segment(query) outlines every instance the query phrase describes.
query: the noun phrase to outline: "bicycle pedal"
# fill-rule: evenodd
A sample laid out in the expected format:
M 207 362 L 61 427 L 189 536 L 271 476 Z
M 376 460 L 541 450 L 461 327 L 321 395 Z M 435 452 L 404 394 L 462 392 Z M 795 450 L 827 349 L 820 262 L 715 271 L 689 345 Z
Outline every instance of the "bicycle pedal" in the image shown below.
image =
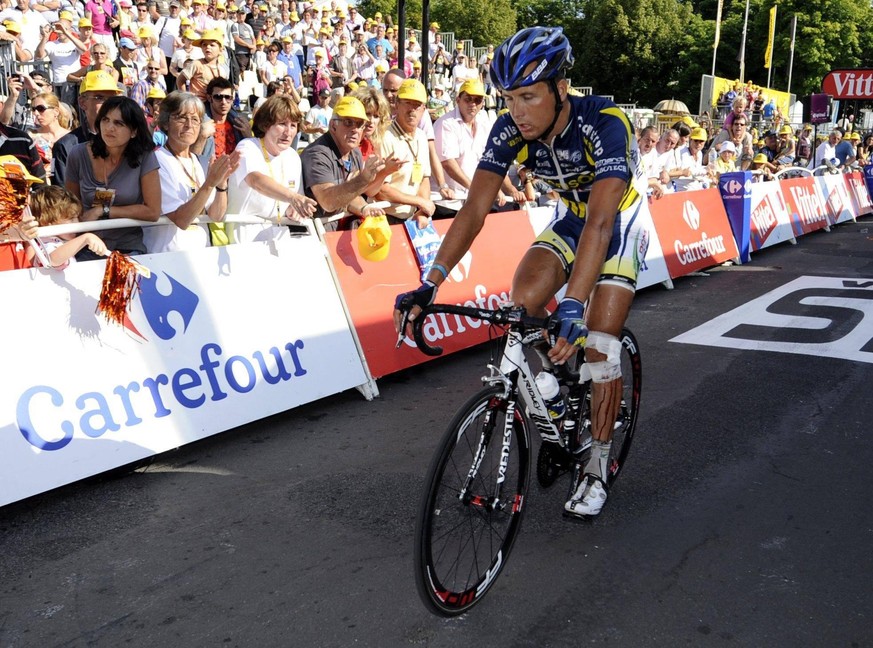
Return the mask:
M 567 520 L 579 524 L 590 524 L 599 516 L 582 515 L 564 510 L 562 517 Z

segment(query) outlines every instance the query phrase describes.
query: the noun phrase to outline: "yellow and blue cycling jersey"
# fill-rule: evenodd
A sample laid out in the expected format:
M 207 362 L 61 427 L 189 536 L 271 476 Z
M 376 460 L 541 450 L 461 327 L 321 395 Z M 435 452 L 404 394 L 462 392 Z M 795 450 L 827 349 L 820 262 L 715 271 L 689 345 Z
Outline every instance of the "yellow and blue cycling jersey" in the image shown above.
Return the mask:
M 570 118 L 564 130 L 554 138 L 551 146 L 539 141 L 524 141 L 509 113 L 501 115 L 495 122 L 478 167 L 504 176 L 515 161 L 533 172 L 536 177 L 552 187 L 573 214 L 584 219 L 586 205 L 592 184 L 598 179 L 614 177 L 627 181 L 627 190 L 618 209 L 623 210 L 640 197 L 633 183 L 638 161 L 638 152 L 632 127 L 625 113 L 607 98 L 594 96 L 578 97 L 569 95 Z
M 570 96 L 570 119 L 563 131 L 555 137 L 550 146 L 540 141 L 524 141 L 509 113 L 497 117 L 478 168 L 504 176 L 514 162 L 524 165 L 539 179 L 551 186 L 560 197 L 553 220 L 533 245 L 549 249 L 557 255 L 569 276 L 587 213 L 587 203 L 593 182 L 605 178 L 620 178 L 626 182 L 626 188 L 619 205 L 614 224 L 614 231 L 599 283 L 613 283 L 633 290 L 648 244 L 648 234 L 638 221 L 639 210 L 648 208 L 643 193 L 646 182 L 639 164 L 639 156 L 632 126 L 624 112 L 608 99 L 595 96 L 580 97 Z

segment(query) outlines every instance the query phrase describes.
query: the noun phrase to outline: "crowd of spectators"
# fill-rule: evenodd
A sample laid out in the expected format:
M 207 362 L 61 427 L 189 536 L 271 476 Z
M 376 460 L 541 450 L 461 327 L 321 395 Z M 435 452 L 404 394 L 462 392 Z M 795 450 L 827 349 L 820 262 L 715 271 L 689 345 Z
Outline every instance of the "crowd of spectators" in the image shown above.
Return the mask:
M 287 0 L 244 0 L 238 7 L 219 0 L 168 1 L 68 0 L 31 6 L 31 0 L 16 0 L 14 9 L 0 0 L 1 40 L 10 40 L 16 61 L 7 77 L 9 91 L 0 111 L 0 155 L 11 154 L 44 183 L 35 185 L 35 192 L 51 191 L 54 204 L 68 205 L 64 219 L 38 219 L 43 225 L 121 218 L 152 222 L 165 215 L 173 225 L 103 229 L 56 245 L 64 251 L 50 255 L 53 265 L 102 257 L 114 250 L 134 255 L 271 239 L 290 235 L 288 222 L 318 217 L 326 229 L 352 227 L 369 215 L 385 215 L 394 223 L 410 220 L 425 228 L 432 218 L 453 215 L 466 195 L 493 120 L 484 109 L 495 104 L 495 92 L 487 75 L 494 47 L 470 61 L 460 45 L 447 52 L 437 23 L 431 23 L 427 53 L 411 30 L 404 36 L 379 13 L 364 19 L 355 7 L 314 6 Z M 537 178 L 516 169 L 501 191 L 495 210 L 528 202 Z M 34 258 L 21 244 L 15 262 L 0 262 L 0 267 L 22 267 Z M 429 93 L 421 81 L 422 59 L 428 56 L 433 92 Z M 227 214 L 259 218 L 259 224 L 224 222 Z M 399 49 L 405 48 L 405 64 L 398 66 Z
M 31 6 L 31 0 L 0 1 L 1 38 L 15 60 L 7 71 L 8 95 L 0 111 L 0 155 L 13 155 L 52 191 L 54 204 L 71 205 L 63 222 L 121 218 L 152 222 L 165 215 L 173 224 L 103 230 L 63 246 L 51 263 L 98 258 L 114 249 L 135 255 L 289 237 L 288 221 L 319 218 L 326 229 L 353 227 L 367 216 L 386 215 L 392 224 L 409 220 L 424 228 L 433 218 L 453 215 L 465 197 L 486 143 L 498 98 L 488 76 L 493 46 L 471 61 L 461 44 L 447 49 L 437 23 L 430 24 L 426 52 L 412 31 L 400 35 L 388 16 L 362 17 L 355 6 L 313 6 L 291 0 L 244 0 L 237 6 L 218 0 L 58 0 Z M 741 88 L 724 99 L 723 127 L 714 129 L 708 117 L 682 119 L 662 133 L 650 127 L 638 133 L 641 158 L 652 196 L 709 186 L 724 172 L 747 168 L 764 180 L 786 166 L 849 165 L 869 159 L 873 136 L 861 143 L 851 120 L 818 145 L 807 126 L 795 131 L 763 102 L 759 121 L 754 121 L 762 96 Z M 511 168 L 493 208 L 498 210 L 556 198 L 527 168 Z M 13 261 L 0 262 L 2 268 L 25 266 L 32 258 L 20 244 Z M 258 223 L 224 223 L 227 214 L 260 219 Z M 431 72 L 429 94 L 420 79 L 424 57 Z
M 816 169 L 823 166 L 835 171 L 844 168 L 856 168 L 869 163 L 873 149 L 873 133 L 863 137 L 857 131 L 838 126 L 814 140 L 812 125 L 804 124 L 796 130 L 786 123 L 774 129 L 774 122 L 761 122 L 764 129 L 760 134 L 751 119 L 746 98 L 738 95 L 734 100 L 721 128 L 713 128 L 708 120 L 702 118 L 699 122 L 688 116 L 682 118 L 661 132 L 653 125 L 640 130 L 637 137 L 643 171 L 647 180 L 649 195 L 657 199 L 665 193 L 705 188 L 715 185 L 722 173 L 737 171 L 752 171 L 754 181 L 772 181 L 781 170 L 796 168 Z

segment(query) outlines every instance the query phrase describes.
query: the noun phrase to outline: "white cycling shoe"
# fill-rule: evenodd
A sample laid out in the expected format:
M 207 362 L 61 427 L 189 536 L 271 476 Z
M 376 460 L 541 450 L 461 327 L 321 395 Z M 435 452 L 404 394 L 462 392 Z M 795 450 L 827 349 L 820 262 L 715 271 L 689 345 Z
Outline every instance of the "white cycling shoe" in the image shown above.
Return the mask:
M 594 474 L 586 474 L 580 482 L 574 494 L 565 504 L 565 511 L 569 514 L 580 517 L 594 517 L 600 513 L 607 499 L 607 490 L 602 480 Z

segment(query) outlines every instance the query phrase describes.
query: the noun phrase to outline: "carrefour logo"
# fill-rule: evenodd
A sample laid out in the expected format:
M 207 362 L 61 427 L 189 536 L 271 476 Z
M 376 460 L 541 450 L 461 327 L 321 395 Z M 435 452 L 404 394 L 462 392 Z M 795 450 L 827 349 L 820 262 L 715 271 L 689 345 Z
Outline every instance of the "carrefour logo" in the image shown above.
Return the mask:
M 690 201 L 686 201 L 683 206 L 683 219 L 688 226 L 693 230 L 699 229 L 700 223 L 700 213 L 697 207 Z
M 162 272 L 168 283 L 169 291 L 166 295 L 158 289 L 159 278 L 157 273 L 152 273 L 150 277 L 141 279 L 138 299 L 147 323 L 155 335 L 162 340 L 169 340 L 187 331 L 199 303 L 200 298 L 191 290 L 169 274 Z M 129 318 L 125 318 L 124 324 L 126 328 L 142 338 L 147 339 L 137 328 Z M 171 322 L 173 312 L 181 318 L 182 326 L 181 330 L 177 330 Z
M 236 395 L 246 394 L 258 387 L 270 387 L 308 374 L 304 340 L 298 339 L 269 348 L 238 354 L 227 354 L 220 344 L 211 340 L 185 340 L 175 346 L 172 354 L 162 353 L 158 372 L 149 376 L 134 375 L 123 365 L 112 367 L 108 384 L 97 390 L 77 386 L 72 394 L 48 384 L 38 384 L 25 389 L 17 400 L 16 423 L 26 442 L 43 451 L 59 451 L 78 437 L 99 438 L 106 434 L 141 425 L 147 419 L 153 420 L 171 416 L 178 409 L 197 409 Z M 196 293 L 168 274 L 162 273 L 160 282 L 168 286 L 163 292 L 158 289 L 159 278 L 155 275 L 141 282 L 140 302 L 144 319 L 155 336 L 167 341 L 185 334 L 196 313 L 200 300 Z M 143 339 L 147 339 L 128 318 L 123 325 Z

